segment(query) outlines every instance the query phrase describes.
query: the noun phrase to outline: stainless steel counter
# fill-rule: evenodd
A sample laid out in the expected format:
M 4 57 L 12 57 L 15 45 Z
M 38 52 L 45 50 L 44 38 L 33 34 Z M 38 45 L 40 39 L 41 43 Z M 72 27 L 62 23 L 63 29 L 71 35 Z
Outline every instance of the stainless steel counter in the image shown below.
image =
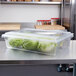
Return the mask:
M 58 64 L 63 63 L 61 64 L 67 63 L 65 64 L 72 63 L 76 63 L 76 49 L 75 51 L 76 47 L 76 41 L 71 41 L 70 44 L 70 51 L 67 50 L 65 51 L 66 50 L 60 51 L 55 55 L 57 56 L 48 56 L 36 54 L 27 52 L 25 52 L 17 50 L 13 50 L 7 49 L 4 41 L 0 41 L 0 64 L 27 64 L 28 65 L 33 64 L 31 65 L 35 64 L 33 65 L 38 64 Z

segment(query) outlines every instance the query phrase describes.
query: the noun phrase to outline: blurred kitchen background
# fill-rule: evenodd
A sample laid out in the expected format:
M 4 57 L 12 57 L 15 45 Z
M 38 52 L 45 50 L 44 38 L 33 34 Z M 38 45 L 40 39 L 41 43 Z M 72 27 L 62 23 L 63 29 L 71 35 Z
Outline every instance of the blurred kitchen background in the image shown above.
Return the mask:
M 4 33 L 8 31 L 17 30 L 18 30 L 26 28 L 36 28 L 36 29 L 38 28 L 43 29 L 42 27 L 37 27 L 34 25 L 39 25 L 37 26 L 43 25 L 44 29 L 46 28 L 44 26 L 45 24 L 48 28 L 48 25 L 53 26 L 49 28 L 51 28 L 57 26 L 55 27 L 59 27 L 59 29 L 63 27 L 65 27 L 65 29 L 74 33 L 74 38 L 72 39 L 76 39 L 76 34 L 75 36 L 76 31 L 75 28 L 76 30 L 75 21 L 76 18 L 75 11 L 76 13 L 75 8 L 76 10 L 75 5 L 76 1 L 74 0 L 32 0 L 34 1 L 30 0 L 1 0 L 0 3 L 0 36 Z M 44 76 L 46 76 L 46 73 L 49 76 L 52 74 L 52 76 L 62 76 L 60 75 L 65 76 L 72 76 L 72 72 L 67 71 L 69 72 L 67 72 L 64 68 L 62 72 L 57 72 L 62 70 L 60 69 L 62 68 L 59 68 L 60 64 L 59 66 L 57 65 L 51 65 L 51 68 L 49 67 L 50 68 L 38 66 L 33 69 L 36 72 L 36 76 L 38 76 L 39 72 L 43 76 L 44 73 Z M 56 23 L 52 25 L 52 20 L 50 19 L 54 19 Z M 4 74 L 8 73 L 9 69 L 7 69 L 3 70 L 7 72 Z M 14 69 L 14 72 L 15 74 L 15 70 L 19 69 L 17 68 L 15 69 L 11 67 L 8 67 Z M 23 69 L 19 71 L 24 71 L 22 70 L 27 69 L 27 67 L 26 67 Z M 30 72 L 31 74 L 29 75 L 33 74 L 35 75 L 35 73 L 33 73 L 33 71 Z M 51 71 L 49 70 L 53 70 L 55 73 L 49 72 Z M 50 23 L 47 23 L 47 20 L 50 20 Z M 27 76 L 29 72 L 28 72 L 26 72 Z M 56 19 L 60 20 L 58 21 L 58 23 Z M 1 37 L 0 40 L 3 40 Z M 43 69 L 46 68 L 46 70 Z M 30 66 L 29 69 L 31 68 Z M 45 72 L 48 71 L 47 73 Z M 18 75 L 19 76 L 21 73 Z M 61 25 L 62 27 L 60 27 Z M 59 69 L 58 71 L 58 67 Z M 42 71 L 41 73 L 40 71 Z M 38 69 L 39 67 L 39 70 Z

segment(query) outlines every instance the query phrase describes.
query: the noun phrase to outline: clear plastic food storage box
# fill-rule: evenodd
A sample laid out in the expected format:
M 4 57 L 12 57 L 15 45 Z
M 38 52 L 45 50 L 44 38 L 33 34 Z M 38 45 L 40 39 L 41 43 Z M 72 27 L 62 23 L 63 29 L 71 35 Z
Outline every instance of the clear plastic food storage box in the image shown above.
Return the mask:
M 65 31 L 43 31 L 39 30 L 41 31 L 36 30 L 38 31 L 35 30 L 31 31 L 26 30 L 22 31 L 15 31 L 7 32 L 1 36 L 5 38 L 5 40 L 7 48 L 13 49 L 17 49 L 21 51 L 25 51 L 37 53 L 49 55 L 56 55 L 56 52 L 59 50 L 64 51 L 62 50 L 69 49 L 69 46 L 70 40 L 73 36 L 73 34 L 69 32 Z

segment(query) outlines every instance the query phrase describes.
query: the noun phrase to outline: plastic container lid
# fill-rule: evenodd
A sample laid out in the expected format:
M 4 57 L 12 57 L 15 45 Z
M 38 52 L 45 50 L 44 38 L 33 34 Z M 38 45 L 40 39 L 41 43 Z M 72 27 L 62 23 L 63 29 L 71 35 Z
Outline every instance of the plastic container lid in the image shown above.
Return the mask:
M 25 31 L 21 32 L 23 31 L 14 31 L 10 32 L 6 32 L 5 34 L 2 34 L 2 37 L 7 38 L 5 37 L 10 38 L 11 37 L 12 38 L 16 38 L 29 39 L 33 40 L 46 41 L 53 42 L 57 43 L 64 40 L 68 38 L 72 38 L 73 36 L 73 34 L 69 32 L 58 32 L 54 31 L 46 32 L 47 33 L 43 32 L 45 33 L 41 32 L 37 32 L 33 33 Z M 46 34 L 47 34 L 47 35 L 46 36 Z M 60 35 L 57 35 L 58 34 Z

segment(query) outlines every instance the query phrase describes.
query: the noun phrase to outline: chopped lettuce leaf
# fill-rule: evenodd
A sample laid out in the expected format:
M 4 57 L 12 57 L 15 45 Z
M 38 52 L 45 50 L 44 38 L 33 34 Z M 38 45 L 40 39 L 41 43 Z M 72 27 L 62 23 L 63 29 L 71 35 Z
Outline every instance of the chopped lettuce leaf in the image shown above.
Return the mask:
M 13 47 L 19 47 L 23 44 L 23 40 L 21 39 L 11 39 L 9 42 L 9 44 Z
M 19 49 L 19 47 L 26 50 L 30 50 L 42 52 L 47 53 L 45 52 L 50 52 L 54 50 L 55 50 L 55 49 L 57 45 L 56 43 L 43 41 L 32 40 L 26 39 L 11 39 L 9 42 L 9 44 L 13 47 L 18 47 Z
M 38 49 L 39 50 L 42 52 L 50 52 L 56 48 L 57 44 L 56 43 L 46 42 L 39 42 Z
M 38 42 L 33 40 L 24 40 L 22 47 L 27 50 L 37 50 Z

